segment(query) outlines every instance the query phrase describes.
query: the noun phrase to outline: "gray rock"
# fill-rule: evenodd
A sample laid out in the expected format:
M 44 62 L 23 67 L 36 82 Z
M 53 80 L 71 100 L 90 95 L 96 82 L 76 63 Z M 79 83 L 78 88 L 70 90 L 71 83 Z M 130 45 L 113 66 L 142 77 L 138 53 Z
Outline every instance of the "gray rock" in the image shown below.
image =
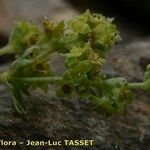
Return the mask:
M 146 65 L 150 64 L 150 40 L 148 39 L 139 40 L 135 42 L 123 45 L 123 44 L 118 45 L 120 46 L 114 47 L 114 50 L 108 55 L 106 63 L 103 68 L 103 72 L 109 76 L 121 76 L 129 80 L 130 81 L 142 81 L 143 79 L 143 74 L 146 67 Z
M 76 10 L 72 8 L 72 6 L 68 4 L 65 0 L 44 0 L 44 2 L 40 0 L 36 0 L 32 1 L 28 0 L 11 0 L 11 3 L 10 0 L 1 0 L 0 3 L 0 33 L 5 34 L 3 35 L 8 35 L 14 26 L 14 23 L 21 20 L 26 20 L 30 21 L 31 20 L 35 23 L 41 25 L 41 23 L 43 20 L 44 16 L 50 17 L 53 21 L 60 20 L 58 21 L 70 18 L 78 13 L 77 12 Z

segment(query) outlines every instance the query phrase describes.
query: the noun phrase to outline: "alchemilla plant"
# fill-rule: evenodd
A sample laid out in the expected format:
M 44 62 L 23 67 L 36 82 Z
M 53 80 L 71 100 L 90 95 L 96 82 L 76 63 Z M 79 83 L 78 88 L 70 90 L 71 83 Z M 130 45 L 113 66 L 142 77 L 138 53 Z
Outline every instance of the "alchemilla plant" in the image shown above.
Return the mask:
M 125 105 L 129 103 L 133 98 L 132 89 L 141 89 L 150 91 L 150 65 L 147 66 L 147 71 L 145 72 L 144 81 L 141 83 L 128 83 L 125 79 L 120 77 L 107 79 L 101 70 L 101 66 L 105 63 L 105 57 L 110 51 L 113 45 L 120 41 L 120 37 L 115 25 L 113 23 L 113 19 L 107 18 L 100 14 L 91 14 L 88 10 L 86 12 L 66 22 L 62 21 L 54 24 L 49 18 L 45 18 L 43 22 L 43 30 L 40 30 L 39 27 L 29 22 L 22 21 L 17 23 L 16 26 L 10 36 L 8 45 L 0 49 L 0 55 L 11 54 L 15 54 L 15 60 L 11 65 L 8 71 L 0 74 L 0 80 L 8 84 L 13 94 L 14 98 L 13 102 L 17 111 L 22 114 L 26 113 L 26 108 L 24 100 L 21 96 L 25 95 L 29 95 L 29 89 L 34 88 L 41 88 L 46 92 L 48 89 L 48 84 L 55 84 L 56 90 L 56 95 L 60 97 L 78 97 L 78 98 L 92 101 L 96 106 L 98 111 L 100 111 L 109 115 L 122 112 Z M 49 62 L 50 57 L 49 56 L 56 52 L 65 58 L 66 71 L 59 77 L 53 73 Z

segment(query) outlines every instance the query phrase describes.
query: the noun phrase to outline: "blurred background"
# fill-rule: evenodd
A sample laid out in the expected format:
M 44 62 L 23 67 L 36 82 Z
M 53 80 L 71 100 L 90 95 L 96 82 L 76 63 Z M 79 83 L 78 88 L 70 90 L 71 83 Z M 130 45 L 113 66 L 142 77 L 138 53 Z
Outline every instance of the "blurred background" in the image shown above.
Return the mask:
M 9 34 L 15 24 L 16 21 L 21 20 L 30 20 L 40 25 L 44 17 L 47 16 L 55 20 L 61 20 L 70 18 L 75 15 L 88 9 L 89 9 L 93 12 L 101 13 L 106 16 L 115 18 L 115 22 L 120 32 L 123 39 L 120 45 L 130 43 L 136 41 L 144 41 L 149 39 L 150 34 L 150 30 L 149 26 L 150 24 L 149 20 L 150 16 L 150 1 L 148 0 L 92 0 L 0 0 L 0 47 L 1 47 L 7 44 Z M 0 63 L 4 63 L 10 61 L 14 56 L 4 56 L 0 58 Z

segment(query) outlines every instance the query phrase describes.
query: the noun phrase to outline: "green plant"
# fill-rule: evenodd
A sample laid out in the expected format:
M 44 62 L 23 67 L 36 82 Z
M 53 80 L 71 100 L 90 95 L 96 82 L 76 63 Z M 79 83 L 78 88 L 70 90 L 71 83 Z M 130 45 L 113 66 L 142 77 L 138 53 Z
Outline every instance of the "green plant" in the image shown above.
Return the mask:
M 43 24 L 43 31 L 41 30 L 35 25 L 29 22 L 22 21 L 17 23 L 16 26 L 10 36 L 8 45 L 0 49 L 0 55 L 15 53 L 15 60 L 11 65 L 8 71 L 0 74 L 0 80 L 8 84 L 14 96 L 14 105 L 17 111 L 22 114 L 27 112 L 22 95 L 29 95 L 29 88 L 41 88 L 46 92 L 48 89 L 48 84 L 54 83 L 56 87 L 56 92 L 57 96 L 64 97 L 68 96 L 91 100 L 96 106 L 98 111 L 104 112 L 109 115 L 116 113 L 122 112 L 125 105 L 133 99 L 133 95 L 130 89 L 134 89 L 138 88 L 150 91 L 150 64 L 147 68 L 143 83 L 129 83 L 123 78 L 116 78 L 106 79 L 101 71 L 101 67 L 105 61 L 105 57 L 111 49 L 113 45 L 117 43 L 121 39 L 115 25 L 112 23 L 113 19 L 106 18 L 100 14 L 91 14 L 88 10 L 86 12 L 66 22 L 61 21 L 61 22 L 54 24 L 47 18 L 44 19 Z M 49 62 L 49 55 L 56 52 L 65 58 L 65 64 L 67 69 L 61 77 L 55 76 L 50 67 Z

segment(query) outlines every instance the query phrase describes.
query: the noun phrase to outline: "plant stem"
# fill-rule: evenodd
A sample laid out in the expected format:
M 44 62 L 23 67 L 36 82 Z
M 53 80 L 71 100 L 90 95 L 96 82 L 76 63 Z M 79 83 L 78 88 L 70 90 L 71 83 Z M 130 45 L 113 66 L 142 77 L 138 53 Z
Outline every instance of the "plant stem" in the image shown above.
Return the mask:
M 61 77 L 14 77 L 12 78 L 18 81 L 27 82 L 53 82 L 51 83 L 56 82 L 63 82 L 63 78 Z
M 5 47 L 1 48 L 0 49 L 0 56 L 8 54 L 12 54 L 16 52 L 13 51 L 13 46 L 11 45 L 6 45 Z
M 22 77 L 10 76 L 10 72 L 8 71 L 5 72 L 0 74 L 0 81 L 11 80 L 9 79 L 13 80 L 12 79 L 17 81 L 26 82 L 50 82 L 55 83 L 53 82 L 58 83 L 63 82 L 63 78 L 61 77 Z
M 61 77 L 10 77 L 10 73 L 8 70 L 7 72 L 1 73 L 0 76 L 0 80 L 3 81 L 9 80 L 10 78 L 16 80 L 16 81 L 27 82 L 44 82 L 59 83 L 63 83 L 63 78 Z M 150 89 L 150 80 L 145 81 L 140 83 L 129 83 L 128 85 L 130 89 L 141 89 L 149 91 Z M 98 83 L 94 82 L 93 83 L 89 82 L 90 85 L 99 88 L 102 83 Z
M 128 84 L 130 89 L 141 89 L 145 90 L 150 91 L 150 79 L 143 82 L 139 83 L 130 83 Z
M 128 84 L 130 89 L 145 89 L 143 87 L 143 83 L 145 82 L 140 82 L 142 83 L 130 83 Z

